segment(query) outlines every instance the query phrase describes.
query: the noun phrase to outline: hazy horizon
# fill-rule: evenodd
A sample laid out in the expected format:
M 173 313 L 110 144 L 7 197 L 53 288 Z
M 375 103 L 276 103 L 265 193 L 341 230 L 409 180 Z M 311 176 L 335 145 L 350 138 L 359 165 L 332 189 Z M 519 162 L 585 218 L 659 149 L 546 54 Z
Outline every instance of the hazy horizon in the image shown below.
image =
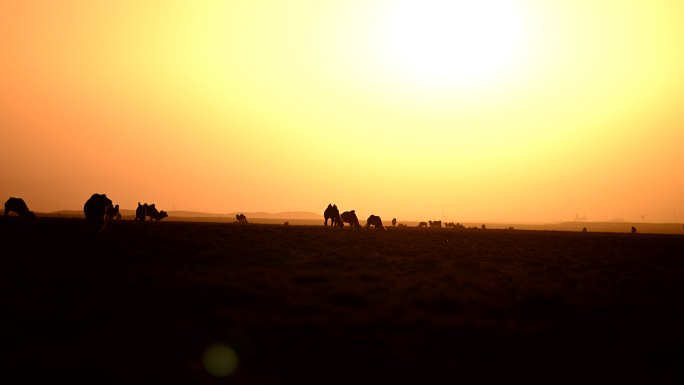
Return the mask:
M 36 213 L 80 209 L 92 193 L 104 193 L 123 208 L 135 208 L 137 202 L 155 202 L 160 209 L 213 213 L 302 211 L 321 214 L 329 202 L 343 210 L 356 210 L 360 218 L 372 214 L 409 220 L 439 219 L 457 222 L 500 222 L 551 223 L 585 217 L 590 221 L 634 221 L 676 224 L 684 220 L 684 108 L 684 3 L 661 0 L 649 1 L 581 0 L 549 3 L 541 0 L 486 0 L 478 2 L 436 0 L 256 1 L 169 1 L 162 7 L 151 1 L 90 2 L 34 0 L 0 5 L 0 48 L 6 59 L 0 62 L 0 125 L 4 145 L 0 157 L 0 199 L 21 196 Z
M 583 224 L 589 226 L 593 225 L 628 226 L 634 224 L 661 225 L 669 225 L 666 232 L 680 234 L 682 222 L 665 221 L 661 222 L 646 219 L 626 220 L 622 218 L 614 218 L 610 220 L 594 220 L 584 217 L 579 217 L 548 221 L 511 221 L 493 220 L 488 221 L 455 219 L 444 216 L 440 217 L 409 218 L 381 217 L 384 224 L 390 227 L 392 218 L 397 219 L 397 224 L 407 224 L 414 227 L 419 223 L 431 220 L 442 221 L 443 225 L 448 222 L 458 223 L 479 228 L 481 224 L 497 226 L 523 225 L 525 229 L 571 230 L 579 230 Z M 282 224 L 277 220 L 294 220 L 303 221 L 312 224 L 316 221 L 324 221 L 323 213 L 304 211 L 291 211 L 271 212 L 259 211 L 249 212 L 243 211 L 221 212 L 190 211 L 179 209 L 165 210 L 170 214 L 170 221 L 187 218 L 202 221 L 211 221 L 217 218 L 224 220 L 233 220 L 235 215 L 241 213 L 247 215 L 248 221 L 257 220 L 253 223 L 265 223 L 261 220 Z M 82 209 L 64 209 L 55 211 L 35 212 L 49 217 L 56 216 L 80 216 L 84 213 Z M 124 218 L 132 219 L 135 214 L 135 208 L 121 207 L 120 211 Z M 360 221 L 364 223 L 368 215 L 358 213 Z M 580 227 L 572 228 L 565 226 L 572 224 Z M 558 224 L 565 227 L 552 227 Z M 661 232 L 658 230 L 646 232 Z M 599 228 L 593 227 L 593 230 L 598 230 Z M 630 230 L 626 226 L 623 230 Z M 1 206 L 0 211 L 4 211 Z

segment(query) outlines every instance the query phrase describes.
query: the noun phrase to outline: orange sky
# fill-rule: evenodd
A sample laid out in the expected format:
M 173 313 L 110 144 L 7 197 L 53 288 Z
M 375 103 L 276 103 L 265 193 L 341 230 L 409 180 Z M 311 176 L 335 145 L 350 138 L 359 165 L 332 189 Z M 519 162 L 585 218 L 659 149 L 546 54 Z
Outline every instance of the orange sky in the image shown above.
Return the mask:
M 518 0 L 448 1 L 444 0 L 248 1 L 117 1 L 5 1 L 0 6 L 0 128 L 4 145 L 0 154 L 0 197 L 22 196 L 33 211 L 80 210 L 91 193 L 105 193 L 123 208 L 134 208 L 138 201 L 156 204 L 161 209 L 228 213 L 234 211 L 320 211 L 332 201 L 343 210 L 355 209 L 361 219 L 371 214 L 408 220 L 556 222 L 584 215 L 593 220 L 684 221 L 684 3 L 680 1 L 582 0 L 566 1 Z

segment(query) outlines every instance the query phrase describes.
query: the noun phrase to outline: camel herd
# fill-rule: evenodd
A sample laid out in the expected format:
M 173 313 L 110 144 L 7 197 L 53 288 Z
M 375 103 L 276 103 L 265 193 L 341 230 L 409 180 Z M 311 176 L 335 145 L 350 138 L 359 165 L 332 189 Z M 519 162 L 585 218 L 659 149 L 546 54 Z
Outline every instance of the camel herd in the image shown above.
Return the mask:
M 118 204 L 114 204 L 105 194 L 95 193 L 85 203 L 83 208 L 85 216 L 86 226 L 93 231 L 100 231 L 108 223 L 123 219 Z M 367 218 L 365 226 L 361 225 L 355 211 L 351 210 L 340 213 L 336 204 L 329 204 L 324 211 L 324 226 L 328 226 L 328 220 L 331 226 L 344 227 L 346 223 L 350 227 L 356 229 L 367 228 L 385 229 L 381 217 L 372 214 Z M 135 221 L 146 222 L 148 217 L 150 222 L 158 222 L 169 216 L 164 210 L 159 211 L 154 203 L 139 203 L 135 211 Z M 22 198 L 10 197 L 5 203 L 4 215 L 6 216 L 11 212 L 15 212 L 18 216 L 32 220 L 36 218 L 35 214 L 29 210 L 28 206 Z M 419 222 L 418 227 L 442 227 L 442 221 Z M 236 223 L 244 224 L 248 223 L 245 215 L 241 213 L 236 215 Z M 396 218 L 392 218 L 392 227 L 406 227 L 406 225 L 398 224 Z M 446 223 L 445 227 L 451 227 L 462 228 L 461 224 Z
M 361 228 L 361 226 L 354 210 L 346 211 L 340 214 L 339 210 L 335 204 L 329 204 L 324 211 L 324 226 L 328 226 L 328 220 L 330 220 L 330 226 L 344 227 L 344 223 L 348 223 L 351 228 Z M 370 215 L 367 220 L 366 224 L 363 228 L 368 228 L 372 226 L 378 229 L 384 229 L 381 218 L 375 215 Z
M 118 204 L 114 204 L 105 194 L 95 193 L 85 203 L 83 208 L 86 225 L 91 231 L 99 231 L 103 229 L 105 224 L 122 219 Z M 368 228 L 385 229 L 380 217 L 372 214 L 367 218 L 365 226 L 361 226 L 354 209 L 340 213 L 336 204 L 330 203 L 324 211 L 324 226 L 328 227 L 328 220 L 331 227 L 335 226 L 342 228 L 347 224 L 354 229 Z M 158 222 L 169 216 L 164 210 L 159 211 L 154 203 L 150 204 L 138 202 L 134 220 L 145 223 L 148 216 L 150 222 Z M 19 217 L 30 220 L 36 220 L 36 215 L 28 207 L 23 198 L 11 197 L 4 204 L 4 216 L 8 216 L 12 212 L 16 213 Z M 429 221 L 427 222 L 419 222 L 418 227 L 442 228 L 442 221 Z M 445 222 L 444 228 L 467 229 L 461 223 Z M 236 215 L 236 223 L 244 224 L 248 223 L 245 215 L 241 213 Z M 406 224 L 398 224 L 396 218 L 392 218 L 392 227 L 406 227 Z M 630 232 L 637 233 L 636 227 L 632 227 Z M 480 229 L 485 230 L 485 224 Z M 585 226 L 582 231 L 587 231 Z M 285 226 L 290 224 L 286 221 Z
M 354 210 L 347 211 L 340 213 L 340 212 L 336 204 L 330 203 L 324 211 L 324 226 L 328 226 L 328 222 L 330 219 L 330 226 L 344 227 L 346 222 L 349 226 L 349 227 L 358 229 L 362 228 Z M 378 229 L 385 229 L 381 219 L 379 216 L 371 214 L 368 218 L 364 227 L 363 228 L 368 228 L 372 227 Z M 442 228 L 442 220 L 437 221 L 419 222 L 418 227 Z M 459 223 L 447 222 L 443 227 L 450 228 L 465 229 L 465 227 Z M 393 227 L 407 227 L 405 224 L 397 223 L 397 219 L 393 218 L 391 222 Z M 485 229 L 484 224 L 481 229 Z
M 118 204 L 114 205 L 112 201 L 104 194 L 100 194 L 94 193 L 84 204 L 83 209 L 86 226 L 89 230 L 96 231 L 102 230 L 107 223 L 122 219 Z M 8 216 L 12 212 L 16 213 L 19 217 L 30 220 L 35 220 L 36 216 L 33 212 L 29 210 L 28 206 L 22 198 L 11 197 L 5 202 L 4 209 L 4 216 Z M 164 210 L 158 211 L 155 204 L 140 204 L 138 201 L 138 206 L 136 210 L 135 217 L 135 221 L 145 222 L 147 217 L 152 221 L 158 222 L 169 216 Z

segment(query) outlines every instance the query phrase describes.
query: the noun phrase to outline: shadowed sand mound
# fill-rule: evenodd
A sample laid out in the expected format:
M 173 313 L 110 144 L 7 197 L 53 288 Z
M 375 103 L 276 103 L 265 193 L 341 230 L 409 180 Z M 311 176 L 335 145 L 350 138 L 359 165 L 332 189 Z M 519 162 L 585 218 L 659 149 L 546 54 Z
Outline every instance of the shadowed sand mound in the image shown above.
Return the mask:
M 454 231 L 447 229 L 390 228 L 386 231 L 334 231 L 323 226 L 241 225 L 221 223 L 162 222 L 157 226 L 138 226 L 126 220 L 99 233 L 87 232 L 82 219 L 42 218 L 33 223 L 10 217 L 0 220 L 0 240 L 9 250 L 3 253 L 2 281 L 2 383 L 32 383 L 59 379 L 82 383 L 239 384 L 386 384 L 409 383 L 517 383 L 673 383 L 683 380 L 681 367 L 684 338 L 684 236 L 673 235 L 522 231 Z

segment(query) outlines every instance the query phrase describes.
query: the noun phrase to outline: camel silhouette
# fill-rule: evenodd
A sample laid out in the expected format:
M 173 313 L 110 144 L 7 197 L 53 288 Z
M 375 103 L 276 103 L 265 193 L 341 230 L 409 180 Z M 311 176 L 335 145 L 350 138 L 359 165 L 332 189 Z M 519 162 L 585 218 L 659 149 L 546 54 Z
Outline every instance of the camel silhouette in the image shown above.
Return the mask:
M 19 217 L 28 219 L 35 220 L 36 218 L 35 214 L 30 210 L 25 202 L 22 198 L 11 197 L 5 202 L 4 209 L 4 216 L 7 216 L 11 212 L 15 212 Z
M 331 221 L 330 226 L 335 226 L 336 225 L 343 228 L 344 224 L 340 216 L 339 210 L 336 205 L 329 204 L 327 208 L 325 209 L 324 214 L 324 226 L 328 225 L 329 218 Z
M 111 222 L 115 219 L 119 219 L 122 217 L 121 216 L 118 203 L 114 206 L 110 205 L 106 207 L 105 215 L 105 219 L 107 222 Z
M 89 230 L 99 232 L 104 228 L 105 222 L 105 215 L 107 207 L 112 205 L 112 201 L 104 194 L 95 193 L 85 202 L 84 207 L 86 226 Z
M 158 211 L 157 212 L 156 207 L 153 212 L 148 212 L 147 215 L 151 217 L 150 221 L 154 221 L 158 222 L 162 220 L 163 219 L 168 217 L 168 215 L 164 210 Z
M 150 217 L 150 221 L 154 221 L 156 220 L 157 222 L 162 219 L 160 211 L 156 208 L 156 204 L 153 203 L 146 206 L 145 215 L 144 221 L 148 217 Z
M 373 215 L 371 214 L 368 218 L 366 223 L 365 228 L 370 228 L 368 227 L 373 226 L 377 229 L 384 229 L 381 219 L 379 216 Z
M 238 214 L 236 214 L 236 218 L 238 223 L 248 223 L 246 216 L 242 213 Z
M 135 220 L 138 221 L 145 222 L 146 218 L 146 214 L 148 206 L 148 203 L 142 204 L 139 201 L 136 209 L 135 216 Z
M 353 228 L 360 228 L 362 227 L 359 222 L 354 210 L 349 210 L 351 211 L 346 211 L 341 214 L 340 217 L 342 221 L 342 222 L 347 223 Z

